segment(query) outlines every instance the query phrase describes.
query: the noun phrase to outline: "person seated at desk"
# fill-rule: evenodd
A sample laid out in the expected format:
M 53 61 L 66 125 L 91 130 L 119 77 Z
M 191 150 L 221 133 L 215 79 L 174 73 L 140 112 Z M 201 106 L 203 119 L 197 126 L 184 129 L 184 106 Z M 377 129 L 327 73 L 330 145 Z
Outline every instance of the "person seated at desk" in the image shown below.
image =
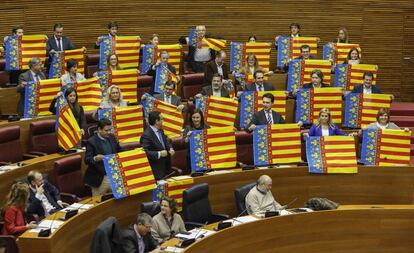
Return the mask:
M 323 82 L 324 75 L 322 71 L 318 69 L 314 69 L 311 73 L 310 75 L 311 77 L 311 83 L 307 83 L 303 85 L 302 89 L 321 88 L 330 87 L 330 85 Z M 295 89 L 292 94 L 295 98 L 296 96 L 298 91 L 299 90 Z
M 343 133 L 336 124 L 332 123 L 331 118 L 331 114 L 328 108 L 322 108 L 319 113 L 318 117 L 318 121 L 317 123 L 312 125 L 309 131 L 309 133 L 305 133 L 304 135 L 305 137 L 312 136 L 328 136 L 339 135 L 344 136 L 348 134 Z M 354 134 L 349 134 L 352 135 Z
M 28 214 L 34 214 L 41 218 L 45 217 L 56 212 L 70 205 L 60 200 L 60 194 L 58 189 L 43 178 L 42 174 L 39 171 L 33 170 L 28 173 L 27 178 L 29 185 L 30 193 L 28 210 Z
M 347 56 L 347 57 L 343 63 L 344 64 L 360 64 L 362 63 L 360 59 L 360 53 L 358 49 L 356 48 L 351 48 Z
M 62 86 L 72 86 L 79 81 L 85 80 L 86 79 L 82 74 L 77 72 L 78 68 L 78 62 L 74 59 L 69 59 L 66 64 L 66 69 L 67 73 L 64 74 L 60 77 Z
M 246 85 L 245 87 L 245 91 L 259 91 L 257 92 L 264 91 L 270 91 L 274 90 L 274 88 L 272 84 L 264 81 L 264 73 L 263 69 L 258 69 L 254 71 L 253 77 L 255 82 L 249 85 Z
M 138 215 L 135 224 L 131 224 L 128 228 L 122 231 L 122 249 L 124 253 L 138 253 L 151 252 L 153 253 L 162 252 L 158 246 L 158 242 L 152 237 L 151 232 L 152 224 L 153 222 L 151 216 L 146 213 L 142 213 Z
M 226 58 L 226 54 L 225 51 L 221 50 L 216 53 L 216 55 L 215 59 L 210 61 L 205 65 L 204 80 L 202 87 L 208 86 L 211 84 L 213 76 L 216 74 L 220 75 L 222 78 L 222 83 L 223 85 L 227 85 L 228 79 L 229 79 L 227 66 L 225 62 Z
M 250 123 L 246 126 L 245 131 L 250 132 L 251 132 L 255 129 L 257 125 L 278 124 L 284 124 L 286 123 L 282 116 L 277 112 L 273 110 L 272 111 L 272 107 L 274 102 L 274 95 L 270 93 L 267 93 L 263 95 L 262 99 L 263 109 L 255 113 Z
M 175 236 L 175 234 L 186 232 L 185 226 L 183 221 L 181 217 L 177 212 L 177 202 L 173 198 L 165 196 L 161 201 L 161 210 L 158 214 L 153 217 L 153 222 L 151 232 L 152 235 L 160 244 L 167 240 L 168 240 Z
M 274 198 L 271 191 L 272 187 L 272 179 L 267 175 L 261 175 L 258 180 L 256 186 L 252 188 L 246 196 L 245 200 L 246 208 L 248 214 L 262 214 L 268 211 L 273 211 L 282 210 L 287 207 L 279 204 Z
M 230 97 L 229 92 L 224 86 L 223 88 L 222 80 L 222 76 L 221 76 L 217 73 L 213 75 L 211 85 L 202 87 L 201 93 L 196 94 L 195 97 L 197 98 L 201 98 L 201 96 L 210 96 L 225 97 L 229 98 Z
M 183 111 L 185 106 L 181 102 L 181 97 L 174 94 L 173 94 L 176 88 L 176 84 L 175 82 L 171 80 L 167 80 L 164 85 L 164 93 L 162 94 L 154 94 L 154 98 L 158 99 L 157 100 L 165 102 L 172 105 L 176 106 L 178 111 L 181 112 Z M 141 98 L 141 101 L 146 99 L 148 97 L 144 94 Z
M 26 183 L 18 182 L 12 185 L 11 189 L 6 198 L 5 203 L 1 211 L 1 217 L 4 222 L 2 231 L 2 235 L 12 235 L 17 237 L 26 231 L 26 230 L 38 227 L 34 221 L 27 224 L 25 221 L 24 214 L 27 210 L 29 198 L 29 187 Z
M 85 162 L 88 166 L 86 171 L 84 177 L 85 184 L 89 185 L 91 188 L 93 196 L 100 195 L 111 192 L 111 187 L 104 167 L 103 160 L 104 156 L 109 154 L 113 154 L 123 151 L 115 137 L 112 133 L 112 123 L 108 118 L 104 118 L 99 120 L 97 125 L 98 129 L 97 133 L 88 139 L 86 146 L 85 158 Z
M 396 123 L 390 122 L 390 117 L 389 110 L 384 108 L 381 108 L 377 113 L 376 119 L 378 120 L 364 127 L 360 130 L 359 134 L 362 134 L 362 130 L 373 129 L 391 129 L 400 130 L 402 129 L 395 124 Z M 411 130 L 408 128 L 404 128 L 404 132 L 405 130 L 407 132 Z
M 174 66 L 172 64 L 168 63 L 169 57 L 170 57 L 168 52 L 164 50 L 160 52 L 159 60 L 157 63 L 153 64 L 150 65 L 146 74 L 153 77 L 153 81 L 155 82 L 159 65 L 161 64 L 165 66 L 168 70 L 169 71 L 175 75 L 176 75 L 176 70 Z M 150 92 L 150 94 L 154 94 L 154 85 L 152 85 Z

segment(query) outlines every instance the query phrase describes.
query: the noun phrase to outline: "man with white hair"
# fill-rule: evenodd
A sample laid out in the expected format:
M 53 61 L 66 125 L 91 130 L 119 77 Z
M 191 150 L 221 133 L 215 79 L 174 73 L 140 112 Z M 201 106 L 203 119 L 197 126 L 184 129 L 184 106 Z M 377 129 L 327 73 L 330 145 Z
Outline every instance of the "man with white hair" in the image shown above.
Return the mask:
M 287 207 L 279 204 L 274 198 L 271 191 L 272 187 L 272 179 L 267 175 L 261 175 L 258 180 L 256 186 L 252 188 L 246 196 L 245 201 L 248 214 L 262 214 L 268 211 L 273 211 L 282 210 Z
M 203 41 L 203 38 L 209 36 L 206 36 L 206 29 L 205 25 L 199 25 L 197 26 L 196 27 L 196 31 L 197 41 L 196 45 L 189 45 L 189 52 L 188 57 L 190 66 L 193 72 L 199 73 L 203 73 L 205 70 L 205 64 L 215 58 L 215 52 L 209 48 L 207 46 Z

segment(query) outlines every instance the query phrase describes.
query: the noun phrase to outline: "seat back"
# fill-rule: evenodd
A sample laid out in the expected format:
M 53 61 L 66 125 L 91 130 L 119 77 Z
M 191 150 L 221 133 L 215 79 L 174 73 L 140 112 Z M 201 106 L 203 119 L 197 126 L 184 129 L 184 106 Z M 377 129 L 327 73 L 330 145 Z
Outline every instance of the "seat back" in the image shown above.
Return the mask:
M 186 144 L 182 142 L 180 137 L 177 138 L 173 138 L 171 143 L 174 150 L 175 150 L 175 154 L 171 158 L 171 165 L 180 169 L 183 171 L 183 175 L 186 175 L 191 174 L 191 168 L 188 168 L 188 163 L 187 165 L 188 157 L 187 145 Z
M 115 253 L 121 252 L 121 244 L 120 227 L 118 222 L 115 217 L 109 217 L 99 225 L 95 231 L 93 235 L 90 252 L 95 253 L 108 252 L 108 248 L 105 247 L 108 245 L 110 246 L 110 252 L 117 252 Z
M 256 182 L 253 182 L 235 189 L 234 191 L 236 207 L 240 215 L 241 214 L 246 212 L 246 208 L 245 201 L 246 196 L 251 189 L 256 185 Z
M 92 77 L 95 72 L 97 72 L 99 63 L 99 58 L 100 58 L 99 54 L 87 54 L 85 58 L 85 77 L 88 78 Z
M 18 162 L 23 160 L 23 153 L 22 148 L 20 144 L 20 127 L 18 126 L 7 126 L 9 127 L 4 127 L 0 128 L 0 162 L 9 162 L 13 163 Z
M 237 131 L 236 133 L 235 131 L 236 143 L 237 157 L 237 161 L 249 165 L 253 165 L 254 163 L 253 150 L 253 135 L 244 131 Z
M 185 74 L 182 76 L 181 91 L 182 99 L 189 99 L 190 97 L 194 97 L 196 94 L 201 92 L 202 85 L 204 81 L 204 73 L 195 73 L 193 74 Z
M 158 201 L 153 201 L 151 202 L 142 202 L 141 205 L 141 213 L 146 213 L 150 215 L 152 217 L 159 213 L 161 211 L 160 202 Z
M 154 80 L 152 76 L 145 75 L 139 76 L 138 77 L 137 97 L 139 102 L 141 98 L 144 93 L 146 93 L 150 92 L 151 88 L 154 84 Z
M 58 151 L 58 143 L 55 131 L 55 127 L 56 121 L 51 119 L 52 120 L 43 120 L 35 121 L 30 123 L 29 132 L 29 151 L 43 152 L 48 154 L 57 153 Z
M 19 249 L 16 242 L 16 238 L 14 236 L 8 235 L 0 235 L 0 250 L 3 246 L 5 249 L 5 253 L 19 253 Z
M 81 170 L 81 166 L 82 158 L 80 155 L 75 155 L 60 159 L 54 162 L 54 174 L 56 185 L 61 192 L 69 193 L 74 194 L 79 197 L 84 197 L 87 195 L 85 191 L 85 186 L 83 182 L 83 175 Z
M 189 222 L 193 222 L 204 223 L 208 221 L 212 215 L 212 211 L 208 196 L 209 191 L 209 187 L 207 183 L 204 183 L 195 185 L 194 186 L 183 191 L 183 212 L 184 220 Z

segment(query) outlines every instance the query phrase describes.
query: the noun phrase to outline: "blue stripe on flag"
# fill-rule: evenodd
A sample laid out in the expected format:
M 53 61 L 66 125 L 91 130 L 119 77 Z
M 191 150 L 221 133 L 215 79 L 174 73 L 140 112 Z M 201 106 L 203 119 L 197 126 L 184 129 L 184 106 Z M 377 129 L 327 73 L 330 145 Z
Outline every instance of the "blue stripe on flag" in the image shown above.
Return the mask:
M 19 70 L 19 61 L 18 42 L 18 36 L 16 35 L 12 35 L 14 36 L 9 36 L 6 42 L 5 41 L 6 61 L 5 71 L 15 70 Z
M 323 60 L 334 60 L 335 54 L 335 49 L 334 51 L 335 46 L 334 43 L 330 43 L 332 42 L 325 44 L 323 47 Z
M 335 68 L 334 85 L 334 87 L 338 87 L 341 88 L 346 89 L 348 80 L 348 64 L 337 64 Z
M 282 68 L 286 65 L 289 59 L 290 49 L 290 36 L 279 36 L 278 42 L 278 46 L 277 51 L 278 49 L 277 62 L 277 67 Z
M 361 163 L 365 164 L 366 165 L 376 165 L 376 152 L 378 133 L 378 129 L 368 129 L 363 131 L 361 151 Z
M 310 114 L 311 116 L 310 107 L 310 90 L 308 89 L 299 89 L 297 93 L 296 112 L 296 117 L 295 121 L 297 122 L 301 121 L 305 124 L 311 124 L 314 123 L 310 121 Z
M 241 100 L 240 107 L 240 128 L 244 128 L 249 124 L 253 117 L 254 111 L 254 102 L 256 98 L 255 97 L 255 92 L 253 91 L 244 91 L 240 97 L 240 102 Z
M 163 94 L 164 86 L 165 82 L 168 81 L 168 65 L 164 63 L 160 63 L 156 68 L 156 74 L 154 84 L 154 92 L 156 93 Z
M 358 127 L 359 105 L 360 94 L 354 93 L 350 93 L 346 96 L 345 101 L 345 107 L 344 124 L 343 122 L 344 127 L 356 128 Z
M 141 48 L 143 53 L 142 54 L 142 60 L 141 69 L 141 73 L 147 73 L 152 63 L 153 65 L 154 55 L 154 46 L 150 44 L 146 44 L 148 45 L 143 45 L 145 46 Z
M 257 166 L 265 166 L 271 164 L 271 161 L 269 161 L 268 152 L 268 138 L 267 125 L 257 125 L 253 133 L 253 139 L 254 161 L 254 165 Z
M 307 138 L 306 143 L 306 152 L 309 169 L 309 173 L 323 173 L 323 164 L 321 155 L 320 138 L 322 137 L 316 136 L 312 136 Z
M 100 44 L 100 56 L 99 65 L 99 69 L 105 69 L 108 56 L 111 54 L 112 50 L 112 38 L 110 35 L 106 35 L 104 36 L 103 36 L 101 41 Z
M 124 187 L 124 183 L 122 179 L 122 176 L 119 170 L 119 167 L 118 162 L 116 158 L 116 155 L 112 154 L 108 155 L 106 155 L 103 159 L 104 167 L 110 183 L 115 200 L 116 199 L 125 198 L 126 196 L 126 192 Z
M 54 52 L 49 55 L 50 62 L 49 75 L 49 79 L 60 78 L 62 74 L 62 62 L 61 58 L 62 56 L 62 52 Z
M 244 43 L 238 42 L 231 42 L 230 47 L 230 68 L 231 72 L 239 72 L 241 69 L 243 65 L 243 51 Z
M 36 111 L 37 103 L 36 105 L 37 99 L 37 83 L 34 81 L 28 81 L 25 87 L 24 106 L 24 118 L 32 118 L 36 116 Z
M 193 130 L 191 135 L 189 139 L 190 143 L 190 153 L 191 167 L 191 171 L 194 172 L 205 171 L 207 168 L 205 161 L 205 157 L 203 140 L 204 138 L 203 134 L 203 130 Z
M 301 76 L 302 60 L 298 59 L 297 59 L 289 62 L 288 79 L 287 89 L 289 92 L 293 92 L 296 88 L 296 90 L 300 88 Z

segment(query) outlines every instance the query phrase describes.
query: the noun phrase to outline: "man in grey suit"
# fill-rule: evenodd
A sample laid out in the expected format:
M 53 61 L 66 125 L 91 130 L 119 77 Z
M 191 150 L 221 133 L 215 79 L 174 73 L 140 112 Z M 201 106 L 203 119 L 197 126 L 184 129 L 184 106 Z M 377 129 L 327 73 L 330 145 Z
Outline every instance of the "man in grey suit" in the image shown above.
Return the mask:
M 254 75 L 255 83 L 248 85 L 245 86 L 245 90 L 248 91 L 270 91 L 274 90 L 274 88 L 272 84 L 267 82 L 264 82 L 264 71 L 259 69 L 254 72 Z
M 229 92 L 224 86 L 223 88 L 222 80 L 222 76 L 217 73 L 213 74 L 211 85 L 203 87 L 201 91 L 202 92 L 198 94 L 194 97 L 200 98 L 202 95 L 207 96 L 212 96 L 225 97 L 229 98 Z
M 48 54 L 50 53 L 63 51 L 75 49 L 75 47 L 70 40 L 70 39 L 63 35 L 63 30 L 64 28 L 62 24 L 58 23 L 54 25 L 54 35 L 48 38 L 46 48 Z
M 122 249 L 124 253 L 128 253 L 151 252 L 155 253 L 159 252 L 163 252 L 159 247 L 158 242 L 152 237 L 151 232 L 151 228 L 153 223 L 152 221 L 152 217 L 146 213 L 139 214 L 135 223 L 130 225 L 128 228 L 122 231 Z
M 25 88 L 26 84 L 31 81 L 36 81 L 36 82 L 47 78 L 45 76 L 42 70 L 42 63 L 40 58 L 36 57 L 29 59 L 29 70 L 21 74 L 20 74 L 18 82 L 17 91 L 19 94 L 20 92 L 20 98 L 18 102 L 17 109 L 18 114 L 21 116 L 24 114 Z
M 282 116 L 277 112 L 273 110 L 272 109 L 273 104 L 274 102 L 274 98 L 273 94 L 269 93 L 265 93 L 262 98 L 263 102 L 263 109 L 255 113 L 250 123 L 246 126 L 245 130 L 248 132 L 252 132 L 256 127 L 257 125 L 278 124 L 284 124 L 286 123 Z
M 164 87 L 164 94 L 154 94 L 154 97 L 159 100 L 162 101 L 166 102 L 175 106 L 176 106 L 178 111 L 182 112 L 184 108 L 184 106 L 181 102 L 181 97 L 178 96 L 173 94 L 174 91 L 176 86 L 175 82 L 171 81 L 173 80 L 169 80 L 165 82 Z

